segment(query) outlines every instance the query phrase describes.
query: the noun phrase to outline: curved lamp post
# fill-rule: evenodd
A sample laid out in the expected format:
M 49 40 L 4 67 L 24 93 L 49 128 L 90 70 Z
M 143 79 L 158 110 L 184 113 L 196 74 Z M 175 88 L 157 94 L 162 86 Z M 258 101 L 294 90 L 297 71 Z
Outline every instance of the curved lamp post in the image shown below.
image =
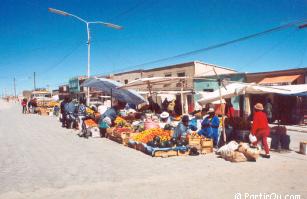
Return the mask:
M 109 28 L 111 28 L 119 30 L 124 29 L 121 26 L 110 23 L 99 21 L 95 21 L 89 22 L 83 19 L 82 18 L 67 12 L 52 8 L 48 8 L 48 11 L 52 13 L 65 16 L 69 16 L 75 18 L 80 21 L 86 24 L 87 32 L 87 36 L 88 54 L 87 72 L 87 78 L 90 78 L 90 40 L 90 27 L 89 29 L 90 24 L 100 24 Z M 87 105 L 89 105 L 90 99 L 89 87 L 87 90 Z

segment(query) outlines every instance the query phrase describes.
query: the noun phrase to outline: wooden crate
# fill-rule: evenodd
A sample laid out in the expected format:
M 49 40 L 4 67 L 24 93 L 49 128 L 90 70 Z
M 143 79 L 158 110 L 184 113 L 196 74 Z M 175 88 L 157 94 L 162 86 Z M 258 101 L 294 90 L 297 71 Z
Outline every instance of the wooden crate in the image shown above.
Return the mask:
M 213 140 L 211 139 L 203 138 L 205 139 L 201 139 L 201 144 L 202 148 L 209 147 L 211 147 L 212 149 L 213 145 Z
M 213 147 L 205 147 L 201 149 L 200 153 L 203 154 L 208 154 L 213 152 Z
M 202 148 L 202 146 L 200 144 L 196 144 L 192 145 L 188 145 L 192 148 L 196 148 L 199 152 Z
M 106 131 L 106 137 L 114 135 L 113 134 L 114 129 L 112 126 L 111 128 L 107 128 Z
M 176 156 L 178 155 L 176 150 L 170 150 L 168 151 L 155 151 L 153 155 L 151 156 L 156 157 L 162 157 L 164 158 L 169 157 Z
M 189 141 L 188 139 L 189 145 L 200 145 L 201 141 L 201 138 L 197 138 L 189 137 Z
M 115 136 L 111 135 L 108 135 L 108 139 L 109 139 L 120 144 L 123 144 L 124 142 L 124 140 L 120 137 Z

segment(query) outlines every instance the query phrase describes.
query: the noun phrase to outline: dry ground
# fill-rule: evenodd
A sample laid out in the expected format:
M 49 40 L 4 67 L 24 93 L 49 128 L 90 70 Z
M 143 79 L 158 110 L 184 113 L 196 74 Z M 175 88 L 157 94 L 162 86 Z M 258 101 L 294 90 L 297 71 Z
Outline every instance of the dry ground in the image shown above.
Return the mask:
M 244 199 L 244 193 L 255 193 L 298 194 L 303 198 L 307 198 L 307 156 L 301 155 L 293 151 L 289 153 L 271 153 L 271 159 L 260 158 L 257 162 L 231 163 L 218 158 L 213 154 L 203 156 L 189 157 L 153 158 L 139 152 L 105 139 L 82 139 L 77 136 L 74 131 L 61 128 L 60 123 L 53 117 L 44 117 L 36 115 L 21 115 L 21 107 L 17 104 L 9 104 L 0 101 L 0 199 L 21 198 L 39 199 L 52 198 L 71 198 L 75 199 L 102 198 L 234 198 L 235 193 L 240 192 Z M 295 132 L 288 132 L 291 136 L 291 148 L 298 151 L 299 141 L 307 139 L 307 134 Z

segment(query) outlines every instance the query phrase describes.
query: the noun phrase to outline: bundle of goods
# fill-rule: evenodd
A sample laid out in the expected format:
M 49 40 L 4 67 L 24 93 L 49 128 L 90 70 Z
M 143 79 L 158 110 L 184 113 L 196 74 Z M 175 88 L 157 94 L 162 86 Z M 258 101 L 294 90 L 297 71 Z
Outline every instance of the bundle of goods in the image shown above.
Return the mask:
M 237 142 L 233 141 L 232 141 L 225 145 L 218 150 L 217 153 L 218 154 L 223 158 L 228 161 L 235 162 L 255 161 L 258 159 L 260 152 L 258 149 L 251 149 L 247 143 L 242 143 L 238 144 Z
M 271 149 L 280 149 L 289 150 L 290 141 L 290 137 L 291 136 L 287 135 L 287 130 L 285 126 L 275 126 L 270 129 L 271 145 Z
M 124 116 L 121 117 L 127 121 L 132 122 L 133 122 L 133 121 L 141 119 L 141 115 L 143 114 L 136 112 L 130 112 L 128 113 Z
M 227 126 L 231 126 L 233 129 L 233 131 L 231 137 L 233 138 L 237 141 L 245 142 L 249 142 L 249 137 L 248 137 L 250 133 L 251 125 L 250 121 L 247 120 L 243 118 L 237 117 L 234 118 L 230 120 L 225 121 L 225 125 Z

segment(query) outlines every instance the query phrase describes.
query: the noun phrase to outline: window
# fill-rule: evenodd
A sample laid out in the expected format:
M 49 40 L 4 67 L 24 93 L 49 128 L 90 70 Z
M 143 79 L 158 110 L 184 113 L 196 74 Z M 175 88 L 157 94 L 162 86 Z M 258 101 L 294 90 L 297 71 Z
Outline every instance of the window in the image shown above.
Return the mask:
M 173 75 L 171 73 L 167 73 L 166 72 L 165 77 L 171 77 Z
M 181 72 L 177 73 L 177 76 L 180 77 L 185 77 L 185 72 Z
M 203 89 L 204 92 L 214 92 L 214 89 Z
M 128 80 L 126 78 L 124 81 L 125 84 L 128 84 Z

